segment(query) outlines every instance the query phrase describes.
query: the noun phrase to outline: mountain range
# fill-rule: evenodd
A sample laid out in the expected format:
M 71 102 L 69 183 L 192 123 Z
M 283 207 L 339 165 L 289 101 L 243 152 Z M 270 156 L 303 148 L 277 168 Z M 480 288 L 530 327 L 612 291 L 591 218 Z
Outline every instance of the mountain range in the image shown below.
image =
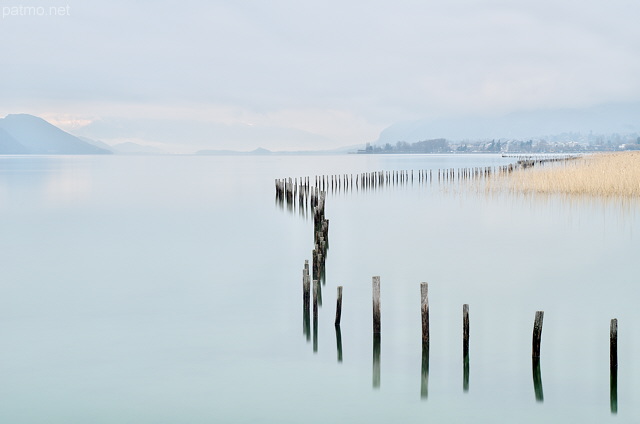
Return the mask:
M 443 138 L 455 141 L 491 139 L 529 139 L 569 133 L 610 135 L 615 133 L 622 134 L 640 133 L 640 103 L 611 103 L 585 108 L 552 109 L 516 112 L 501 116 L 489 117 L 463 117 L 435 120 L 416 120 L 395 123 L 383 130 L 375 144 L 382 145 L 386 143 L 394 144 L 399 141 L 414 142 L 431 139 Z
M 552 138 L 558 136 L 572 139 L 579 135 L 609 136 L 614 134 L 634 136 L 634 141 L 640 134 L 640 103 L 605 104 L 587 108 L 555 109 L 516 112 L 502 116 L 488 117 L 463 117 L 435 120 L 420 120 L 397 122 L 384 129 L 372 144 L 383 145 L 387 143 L 394 145 L 400 141 L 412 143 L 425 140 L 442 138 L 452 141 L 475 141 L 497 139 L 526 140 Z M 26 114 L 10 114 L 0 120 L 0 154 L 166 154 L 156 147 L 129 142 L 111 145 L 95 140 L 96 135 L 88 130 L 78 136 L 68 133 L 38 117 Z M 212 155 L 305 154 L 331 154 L 352 152 L 363 146 L 349 146 L 338 149 L 322 150 L 273 150 L 260 149 L 244 152 L 232 150 L 198 150 L 196 154 Z M 186 124 L 166 133 L 189 134 L 190 124 Z M 119 140 L 132 139 L 132 132 L 119 133 Z M 271 149 L 268 138 L 259 138 Z M 139 123 L 156 127 L 158 122 Z M 206 133 L 212 128 L 200 128 Z M 163 141 L 154 139 L 155 145 Z M 107 122 L 101 123 L 110 128 Z M 191 140 L 188 136 L 180 136 L 184 138 Z
M 10 114 L 0 120 L 0 154 L 111 154 L 110 150 L 90 144 L 62 130 L 42 119 L 28 114 Z

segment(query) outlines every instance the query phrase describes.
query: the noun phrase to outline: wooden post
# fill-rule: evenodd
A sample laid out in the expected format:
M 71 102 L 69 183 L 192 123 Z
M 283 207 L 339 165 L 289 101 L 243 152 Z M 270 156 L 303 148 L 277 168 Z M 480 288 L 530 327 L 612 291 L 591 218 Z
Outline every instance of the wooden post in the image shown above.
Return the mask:
M 618 326 L 617 319 L 612 319 L 610 323 L 610 368 L 617 368 L 618 363 L 617 356 L 617 336 Z
M 428 283 L 422 281 L 421 285 L 421 304 L 422 326 L 422 341 L 423 347 L 429 347 L 429 343 L 430 339 L 429 334 L 429 315 L 428 292 Z
M 342 299 L 342 291 L 343 287 L 338 285 L 337 290 L 337 302 L 336 309 L 335 326 L 340 326 L 341 317 Z
M 310 301 L 310 286 L 309 269 L 309 265 L 308 260 L 305 260 L 305 267 L 303 271 L 303 307 L 305 311 L 309 311 Z
M 372 279 L 373 303 L 373 334 L 380 334 L 381 330 L 381 317 L 380 294 L 380 277 L 375 275 Z
M 470 329 L 469 320 L 469 305 L 464 303 L 463 308 L 463 356 L 466 358 L 469 354 L 469 333 Z
M 544 311 L 537 311 L 535 317 L 533 332 L 532 349 L 532 358 L 539 358 L 540 356 L 541 335 L 542 333 L 543 319 Z

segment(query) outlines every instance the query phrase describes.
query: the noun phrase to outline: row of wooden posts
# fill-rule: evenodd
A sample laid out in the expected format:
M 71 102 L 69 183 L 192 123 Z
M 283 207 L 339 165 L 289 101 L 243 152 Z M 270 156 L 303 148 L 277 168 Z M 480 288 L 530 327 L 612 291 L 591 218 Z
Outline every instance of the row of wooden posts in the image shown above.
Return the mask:
M 429 320 L 428 283 L 423 282 L 420 284 L 421 294 L 422 343 L 428 350 L 430 341 Z M 373 329 L 373 334 L 381 334 L 381 310 L 380 287 L 380 277 L 375 275 L 372 279 Z M 545 312 L 537 310 L 534 321 L 532 343 L 532 358 L 540 358 L 540 352 L 543 318 Z M 468 304 L 463 304 L 463 356 L 467 356 L 469 352 L 470 321 Z M 617 366 L 617 319 L 611 319 L 610 345 L 611 349 L 611 366 Z M 310 285 L 308 269 L 308 261 L 305 261 L 305 267 L 303 271 L 303 300 L 304 310 L 309 310 L 309 293 Z M 335 318 L 334 325 L 339 327 L 341 323 L 342 309 L 343 286 L 337 286 L 337 294 Z M 313 302 L 313 318 L 317 321 L 317 297 L 319 281 L 314 279 Z
M 372 281 L 372 317 L 374 342 L 373 351 L 374 355 L 373 366 L 373 387 L 380 388 L 380 351 L 381 317 L 380 276 L 373 276 Z M 422 282 L 420 286 L 422 333 L 422 373 L 421 396 L 426 399 L 428 392 L 428 377 L 430 338 L 429 329 L 429 316 L 428 283 Z M 532 368 L 535 397 L 541 403 L 544 399 L 540 363 L 540 354 L 544 311 L 536 311 L 534 320 L 532 338 Z M 610 405 L 612 413 L 617 413 L 617 372 L 618 366 L 617 343 L 618 322 L 615 318 L 610 321 Z M 462 310 L 463 320 L 462 338 L 463 354 L 463 390 L 468 392 L 469 382 L 469 348 L 470 328 L 469 305 L 464 303 Z M 342 347 L 340 330 L 342 311 L 343 286 L 337 286 L 335 321 L 336 336 L 338 347 L 338 361 L 342 363 Z M 305 266 L 303 274 L 303 307 L 308 338 L 309 293 L 310 285 L 307 260 Z M 320 284 L 319 280 L 313 280 L 313 289 L 314 352 L 317 352 L 318 294 L 320 290 Z
M 285 204 L 291 208 L 297 205 L 301 211 L 312 210 L 320 203 L 322 194 L 344 191 L 375 189 L 387 186 L 393 186 L 417 183 L 421 184 L 444 183 L 448 184 L 487 178 L 493 175 L 502 175 L 511 173 L 516 170 L 558 161 L 564 161 L 575 158 L 577 156 L 563 156 L 559 157 L 522 157 L 512 164 L 497 166 L 462 168 L 382 171 L 378 171 L 352 174 L 317 175 L 313 179 L 309 177 L 275 179 L 276 200 L 281 204 Z
M 328 248 L 328 234 L 329 222 L 325 216 L 326 188 L 336 189 L 352 186 L 354 180 L 345 176 L 341 179 L 327 176 L 316 177 L 316 187 L 310 186 L 308 177 L 301 185 L 291 180 L 276 180 L 276 198 L 283 202 L 292 203 L 297 194 L 300 204 L 308 202 L 313 211 L 314 223 L 314 243 L 312 269 L 310 274 L 309 262 L 305 261 L 303 272 L 303 329 L 307 339 L 311 337 L 310 323 L 311 293 L 313 301 L 313 350 L 317 353 L 318 306 L 322 305 L 321 282 L 324 282 L 326 256 Z M 372 279 L 373 329 L 373 388 L 380 388 L 381 316 L 380 287 L 380 277 L 375 275 Z M 422 354 L 421 396 L 426 399 L 428 392 L 429 354 L 429 318 L 428 283 L 421 283 Z M 544 311 L 537 311 L 535 315 L 532 339 L 532 370 L 535 396 L 537 401 L 543 401 L 543 395 L 540 362 L 540 349 Z M 387 172 L 361 174 L 355 178 L 356 186 L 371 187 L 391 182 L 402 183 L 413 179 L 413 171 L 393 171 Z M 612 319 L 610 327 L 610 404 L 612 413 L 617 413 L 617 319 Z M 463 390 L 468 392 L 469 382 L 469 345 L 470 329 L 469 304 L 463 304 Z M 466 171 L 450 170 L 444 173 L 438 172 L 438 180 L 474 177 L 491 175 L 495 171 L 490 168 L 474 168 Z M 336 314 L 334 322 L 338 352 L 338 361 L 342 363 L 342 352 L 341 329 L 343 286 L 337 286 Z M 571 159 L 574 157 L 563 158 L 520 159 L 515 166 L 525 168 L 546 162 Z M 418 181 L 429 181 L 433 179 L 431 171 L 418 171 Z M 511 172 L 515 169 L 512 165 L 500 168 L 498 172 Z

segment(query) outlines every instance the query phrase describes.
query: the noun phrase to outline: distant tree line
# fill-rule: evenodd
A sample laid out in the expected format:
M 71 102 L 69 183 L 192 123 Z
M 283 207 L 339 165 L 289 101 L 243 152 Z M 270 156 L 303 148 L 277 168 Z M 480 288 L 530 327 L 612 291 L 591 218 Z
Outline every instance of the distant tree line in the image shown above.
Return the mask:
M 387 142 L 384 146 L 367 144 L 365 149 L 357 151 L 358 153 L 371 154 L 395 154 L 445 153 L 566 153 L 595 151 L 640 150 L 640 137 L 625 140 L 613 137 L 607 140 L 603 137 L 591 142 L 531 140 L 524 141 L 520 140 L 505 140 L 475 141 L 452 143 L 443 138 L 425 140 L 412 143 L 404 141 L 398 141 L 393 145 Z
M 394 145 L 387 143 L 383 146 L 373 146 L 367 144 L 365 151 L 361 153 L 446 153 L 452 151 L 451 147 L 446 139 L 440 138 L 441 139 L 436 139 L 420 141 L 413 143 L 409 143 L 405 141 L 399 141 Z

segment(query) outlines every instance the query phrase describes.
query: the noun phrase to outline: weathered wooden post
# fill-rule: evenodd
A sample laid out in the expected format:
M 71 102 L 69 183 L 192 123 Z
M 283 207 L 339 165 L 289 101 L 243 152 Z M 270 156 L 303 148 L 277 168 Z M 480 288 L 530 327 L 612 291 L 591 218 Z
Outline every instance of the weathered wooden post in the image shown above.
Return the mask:
M 380 286 L 380 277 L 375 275 L 372 279 L 373 305 L 373 334 L 380 334 L 381 330 L 381 325 Z
M 536 311 L 534 323 L 532 343 L 532 370 L 534 387 L 535 397 L 538 402 L 543 402 L 544 398 L 543 393 L 543 389 L 541 376 L 540 359 L 540 353 L 541 337 L 544 311 Z
M 429 315 L 428 292 L 428 283 L 422 282 L 420 286 L 421 288 L 421 305 L 422 327 L 422 341 L 423 347 L 429 347 L 429 340 L 430 342 L 429 333 Z
M 540 359 L 540 347 L 544 311 L 536 311 L 534 323 L 532 343 L 532 370 L 534 387 L 535 397 L 538 402 L 543 402 L 544 398 L 543 393 L 543 389 L 541 376 Z
M 343 287 L 338 285 L 337 290 L 337 300 L 336 309 L 335 326 L 338 327 L 340 326 L 341 317 L 342 299 L 342 293 Z
M 469 305 L 464 303 L 463 308 L 463 356 L 468 358 L 469 352 L 469 334 L 470 330 L 469 317 Z
M 539 358 L 540 356 L 541 335 L 542 333 L 543 319 L 544 311 L 537 311 L 535 316 L 533 332 L 532 349 L 532 358 Z
M 309 261 L 305 259 L 305 263 L 303 271 L 303 306 L 305 311 L 309 312 L 310 302 L 310 289 L 309 266 Z

